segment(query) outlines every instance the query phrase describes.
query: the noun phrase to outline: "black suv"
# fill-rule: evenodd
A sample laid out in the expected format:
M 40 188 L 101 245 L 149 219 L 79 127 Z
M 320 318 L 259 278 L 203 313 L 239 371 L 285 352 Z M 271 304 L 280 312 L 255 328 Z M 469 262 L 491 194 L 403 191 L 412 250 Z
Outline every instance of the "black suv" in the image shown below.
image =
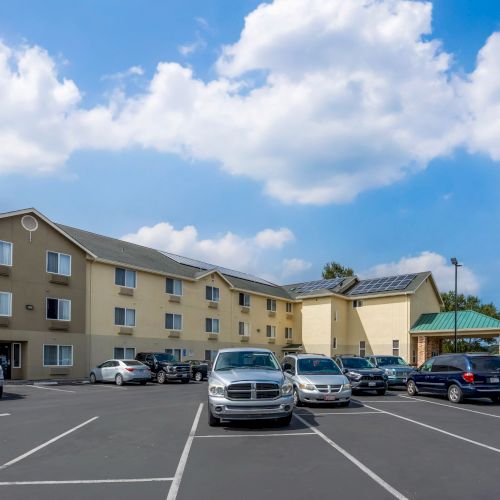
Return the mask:
M 350 355 L 339 355 L 334 357 L 335 361 L 351 383 L 352 391 L 373 390 L 379 395 L 385 395 L 387 388 L 387 377 L 384 371 L 376 367 L 366 359 L 361 357 Z
M 161 352 L 142 352 L 137 354 L 135 359 L 147 365 L 151 369 L 152 378 L 156 378 L 158 383 L 163 384 L 168 381 L 175 380 L 179 380 L 183 383 L 189 383 L 191 376 L 191 366 L 187 363 L 182 363 L 176 360 L 172 354 Z
M 451 354 L 437 356 L 430 359 L 409 375 L 407 383 L 407 391 L 410 396 L 414 396 L 420 393 L 426 393 L 446 395 L 451 402 L 460 403 L 466 398 L 489 398 L 496 403 L 500 403 L 500 356 L 485 353 Z

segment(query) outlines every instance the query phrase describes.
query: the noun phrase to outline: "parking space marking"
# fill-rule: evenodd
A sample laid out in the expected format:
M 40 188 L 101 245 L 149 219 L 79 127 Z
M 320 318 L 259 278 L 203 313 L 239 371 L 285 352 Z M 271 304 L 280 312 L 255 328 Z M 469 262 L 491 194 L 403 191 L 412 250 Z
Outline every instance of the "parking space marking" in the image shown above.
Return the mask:
M 365 407 L 373 409 L 392 416 L 412 423 L 449 436 L 489 450 L 500 454 L 500 449 L 462 436 L 455 434 L 445 430 L 416 420 L 383 410 L 372 407 L 365 405 Z
M 33 385 L 29 384 L 25 386 L 28 387 L 35 388 L 39 389 L 56 391 L 63 392 L 71 393 L 75 393 L 76 391 L 71 390 L 67 390 L 55 388 L 45 387 L 46 386 Z
M 236 434 L 230 435 L 232 434 L 212 435 L 198 435 L 194 438 L 238 438 L 261 437 L 277 437 L 288 436 L 286 437 L 295 436 L 304 436 L 308 435 L 309 436 L 316 434 L 313 432 L 295 432 L 293 433 L 270 433 L 264 434 L 266 433 L 260 434 Z
M 374 403 L 411 403 L 416 402 L 413 400 L 405 401 L 401 401 L 381 400 L 373 400 L 365 401 L 353 399 L 351 401 L 356 402 L 354 403 L 364 404 L 365 402 Z M 399 397 L 403 397 L 405 396 L 401 396 Z
M 2 413 L 4 414 L 0 414 L 0 417 L 10 416 L 10 413 Z
M 203 408 L 203 403 L 200 403 L 191 428 L 180 459 L 178 465 L 176 472 L 171 485 L 167 496 L 167 500 L 175 500 L 177 497 L 180 485 L 182 478 L 186 465 L 190 450 L 194 439 L 196 431 L 200 418 L 201 413 Z
M 368 415 L 379 414 L 382 412 L 378 411 L 364 411 L 358 412 L 355 411 L 351 412 L 334 412 L 312 413 L 299 413 L 295 412 L 294 415 L 308 416 L 315 417 L 326 415 L 334 415 L 338 416 L 343 415 Z
M 495 418 L 500 418 L 500 415 L 493 414 L 467 408 L 460 407 L 428 400 L 424 399 L 416 398 L 411 398 L 408 396 L 400 396 L 410 399 L 414 401 L 442 406 L 461 411 L 469 412 L 483 415 Z
M 29 481 L 7 482 L 0 482 L 0 486 L 13 486 L 36 485 L 57 485 L 80 484 L 95 484 L 118 483 L 134 483 L 157 482 L 164 482 L 173 481 L 173 478 L 143 478 L 138 479 L 112 479 L 90 480 L 73 480 L 51 481 Z
M 408 498 L 389 484 L 374 472 L 348 452 L 317 429 L 299 415 L 295 414 L 295 416 L 300 422 L 308 427 L 316 434 L 328 444 L 339 452 L 373 480 L 392 495 L 399 500 L 408 500 Z
M 27 452 L 12 460 L 0 466 L 0 471 L 5 469 L 31 455 L 53 443 L 70 434 L 99 418 L 98 415 L 94 417 L 51 439 Z

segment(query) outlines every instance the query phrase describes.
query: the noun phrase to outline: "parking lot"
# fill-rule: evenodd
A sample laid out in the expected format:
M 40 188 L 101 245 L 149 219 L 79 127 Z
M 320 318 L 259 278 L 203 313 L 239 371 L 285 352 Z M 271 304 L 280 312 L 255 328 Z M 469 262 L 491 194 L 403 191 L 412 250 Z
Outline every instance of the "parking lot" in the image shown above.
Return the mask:
M 391 391 L 385 396 L 355 396 L 349 408 L 325 407 L 297 408 L 291 426 L 286 428 L 263 422 L 226 424 L 214 429 L 207 425 L 206 382 L 199 383 L 116 387 L 111 385 L 6 386 L 6 393 L 0 403 L 0 486 L 3 497 L 11 499 L 41 498 L 62 499 L 128 498 L 169 499 L 297 499 L 339 496 L 344 499 L 429 498 L 492 498 L 498 496 L 497 472 L 500 465 L 500 407 L 484 400 L 454 406 L 443 399 L 430 397 L 408 398 L 404 391 Z

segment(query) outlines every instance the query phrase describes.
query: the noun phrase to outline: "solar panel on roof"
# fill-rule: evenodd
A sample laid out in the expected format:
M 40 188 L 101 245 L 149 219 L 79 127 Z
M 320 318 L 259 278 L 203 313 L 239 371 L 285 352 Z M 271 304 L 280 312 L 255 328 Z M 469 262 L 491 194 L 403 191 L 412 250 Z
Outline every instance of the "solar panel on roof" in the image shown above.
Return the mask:
M 354 288 L 349 291 L 348 295 L 357 295 L 373 293 L 406 289 L 416 276 L 415 274 L 409 274 L 405 275 L 396 276 L 364 280 L 355 285 Z
M 328 289 L 333 288 L 337 286 L 342 282 L 344 278 L 335 278 L 333 279 L 321 280 L 313 281 L 301 284 L 297 286 L 294 292 L 299 294 L 302 293 L 306 293 L 322 289 Z

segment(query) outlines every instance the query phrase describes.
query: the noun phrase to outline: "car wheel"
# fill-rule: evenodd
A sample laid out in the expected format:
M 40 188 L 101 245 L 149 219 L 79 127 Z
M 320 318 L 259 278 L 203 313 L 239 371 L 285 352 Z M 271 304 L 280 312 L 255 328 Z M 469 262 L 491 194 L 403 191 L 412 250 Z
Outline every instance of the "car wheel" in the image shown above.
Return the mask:
M 160 370 L 157 374 L 157 382 L 160 384 L 164 384 L 166 381 L 166 373 L 162 370 Z
M 208 422 L 210 427 L 214 427 L 219 426 L 220 422 L 220 418 L 214 417 L 211 411 L 210 407 L 208 407 Z
M 350 405 L 350 401 L 345 401 L 347 402 L 342 402 L 337 405 L 340 407 L 348 407 Z
M 91 384 L 95 384 L 96 382 L 96 375 L 93 373 L 91 373 L 89 379 Z
M 124 382 L 123 379 L 122 375 L 118 374 L 117 374 L 115 378 L 115 384 L 118 386 L 122 386 Z
M 461 403 L 463 400 L 463 393 L 461 389 L 458 385 L 454 384 L 452 384 L 448 389 L 448 398 L 450 402 L 455 403 Z
M 293 397 L 294 401 L 294 405 L 297 407 L 299 407 L 303 405 L 302 401 L 300 400 L 300 396 L 297 388 L 294 388 Z
M 293 414 L 291 412 L 288 416 L 277 419 L 279 425 L 286 426 L 290 425 L 292 418 Z
M 380 396 L 382 396 L 386 394 L 386 389 L 378 389 L 377 391 L 376 389 L 376 394 Z
M 202 372 L 199 371 L 195 373 L 194 378 L 195 381 L 199 382 L 203 380 L 203 376 Z
M 144 381 L 140 381 L 140 385 L 146 385 L 147 383 L 147 382 L 145 379 Z
M 407 383 L 407 392 L 409 396 L 415 396 L 418 394 L 418 390 L 416 385 L 414 381 L 413 380 L 409 380 Z

